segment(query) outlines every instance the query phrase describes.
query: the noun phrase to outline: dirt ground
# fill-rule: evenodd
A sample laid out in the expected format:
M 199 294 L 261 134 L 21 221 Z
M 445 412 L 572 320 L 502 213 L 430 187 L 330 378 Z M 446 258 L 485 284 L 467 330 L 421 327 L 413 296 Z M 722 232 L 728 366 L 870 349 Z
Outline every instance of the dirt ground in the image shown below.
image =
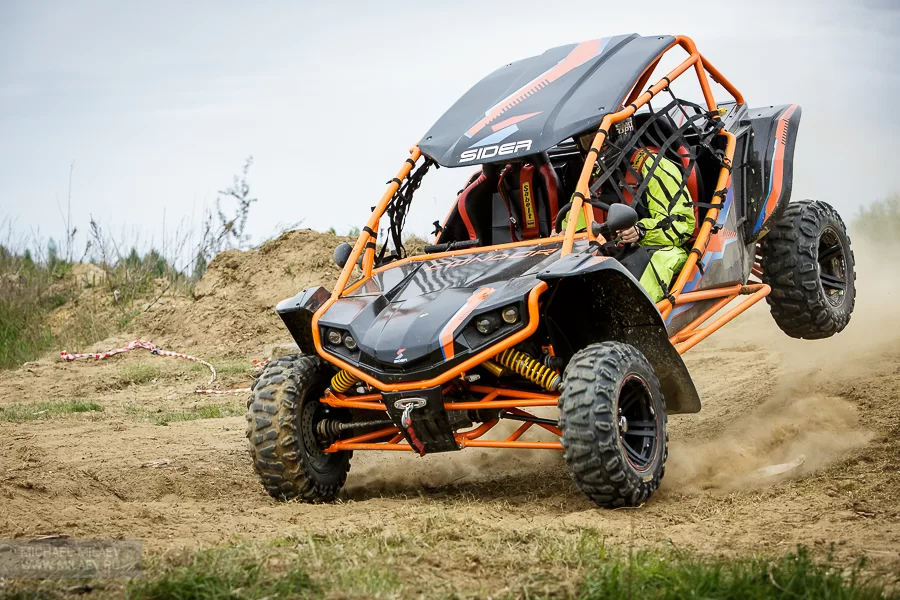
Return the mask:
M 52 356 L 0 375 L 0 404 L 88 398 L 103 405 L 105 410 L 0 425 L 0 538 L 61 534 L 74 537 L 143 539 L 152 554 L 222 544 L 238 539 L 252 540 L 397 528 L 421 530 L 437 519 L 458 523 L 470 555 L 478 557 L 480 542 L 497 531 L 542 530 L 573 537 L 582 526 L 596 528 L 613 544 L 653 544 L 669 540 L 677 546 L 712 553 L 787 552 L 800 543 L 811 546 L 835 543 L 838 558 L 867 554 L 875 565 L 900 572 L 900 305 L 895 275 L 859 250 L 858 305 L 848 329 L 833 339 L 811 342 L 789 339 L 778 330 L 763 303 L 688 353 L 685 358 L 705 404 L 701 413 L 670 418 L 670 464 L 660 491 L 639 509 L 600 510 L 583 498 L 568 477 L 559 454 L 543 451 L 470 450 L 421 458 L 403 453 L 357 453 L 341 501 L 327 505 L 280 503 L 269 498 L 257 482 L 246 451 L 243 416 L 159 423 L 157 416 L 209 405 L 242 411 L 242 396 L 198 396 L 191 391 L 206 382 L 206 373 L 190 363 L 137 351 L 108 360 L 64 363 Z M 250 253 L 229 252 L 216 258 L 198 289 L 198 300 L 162 302 L 133 326 L 133 332 L 95 345 L 97 351 L 139 337 L 214 361 L 245 361 L 246 368 L 227 369 L 218 386 L 250 385 L 250 359 L 274 355 L 291 340 L 271 310 L 274 303 L 315 282 L 329 284 L 338 274 L 329 259 L 335 236 L 295 231 Z M 760 476 L 759 468 L 794 461 L 803 463 L 781 476 Z M 149 365 L 155 370 L 149 378 L 133 378 L 133 369 Z

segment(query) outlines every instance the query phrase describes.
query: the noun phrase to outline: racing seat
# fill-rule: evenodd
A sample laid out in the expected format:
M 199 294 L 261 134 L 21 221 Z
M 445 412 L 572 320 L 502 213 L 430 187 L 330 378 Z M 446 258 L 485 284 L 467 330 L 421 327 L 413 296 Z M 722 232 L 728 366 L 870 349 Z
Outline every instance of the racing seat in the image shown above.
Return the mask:
M 479 239 L 482 246 L 486 246 L 547 237 L 551 234 L 553 219 L 559 207 L 560 182 L 546 154 L 535 156 L 530 162 L 503 165 L 487 164 L 470 178 L 466 186 L 458 195 L 456 204 L 451 210 L 435 243 L 440 243 Z
M 511 164 L 504 168 L 499 178 L 497 192 L 492 199 L 491 234 L 492 244 L 500 244 L 535 239 L 549 236 L 553 228 L 553 221 L 559 209 L 560 181 L 546 154 L 540 154 L 531 162 Z
M 495 165 L 487 164 L 482 166 L 482 170 L 474 173 L 469 179 L 465 187 L 458 193 L 457 200 L 447 217 L 434 244 L 441 244 L 451 242 L 458 242 L 479 239 L 482 245 L 489 245 L 491 237 L 491 197 L 496 191 L 500 173 L 500 169 Z

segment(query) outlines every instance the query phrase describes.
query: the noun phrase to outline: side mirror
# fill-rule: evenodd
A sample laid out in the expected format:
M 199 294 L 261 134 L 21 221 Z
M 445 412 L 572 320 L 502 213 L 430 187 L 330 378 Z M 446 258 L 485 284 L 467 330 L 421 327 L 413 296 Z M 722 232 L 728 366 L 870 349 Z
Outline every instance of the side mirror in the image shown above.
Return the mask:
M 638 216 L 635 210 L 631 207 L 622 203 L 615 203 L 610 205 L 605 223 L 611 232 L 617 232 L 626 230 L 636 225 L 638 221 Z
M 341 268 L 345 266 L 352 252 L 353 248 L 349 243 L 344 242 L 336 247 L 333 254 L 333 258 L 336 264 Z

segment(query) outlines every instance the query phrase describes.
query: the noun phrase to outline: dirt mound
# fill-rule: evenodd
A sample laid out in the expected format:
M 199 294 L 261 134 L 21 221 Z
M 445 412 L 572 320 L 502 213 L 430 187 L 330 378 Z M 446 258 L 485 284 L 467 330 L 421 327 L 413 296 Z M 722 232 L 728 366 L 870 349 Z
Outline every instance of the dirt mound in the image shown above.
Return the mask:
M 220 253 L 210 264 L 203 278 L 196 286 L 194 302 L 185 301 L 156 309 L 138 318 L 129 329 L 138 334 L 159 344 L 175 348 L 194 346 L 218 355 L 245 355 L 264 352 L 272 346 L 292 342 L 273 309 L 276 303 L 314 285 L 333 286 L 340 272 L 332 257 L 334 248 L 343 241 L 354 242 L 351 238 L 304 229 L 285 233 L 253 250 L 245 251 L 231 250 Z

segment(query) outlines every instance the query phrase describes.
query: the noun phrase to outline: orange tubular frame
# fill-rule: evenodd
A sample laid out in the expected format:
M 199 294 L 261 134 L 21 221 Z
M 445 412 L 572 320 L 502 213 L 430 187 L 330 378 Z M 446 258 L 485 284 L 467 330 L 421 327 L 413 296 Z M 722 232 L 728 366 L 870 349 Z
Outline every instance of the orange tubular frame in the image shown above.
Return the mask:
M 402 180 L 408 177 L 421 155 L 420 149 L 416 145 L 410 149 L 410 156 L 386 189 L 356 243 L 329 298 L 315 313 L 311 322 L 313 341 L 319 355 L 380 392 L 351 396 L 328 391 L 320 401 L 334 407 L 385 412 L 381 392 L 411 391 L 443 385 L 528 338 L 536 331 L 539 321 L 539 298 L 548 287 L 547 282 L 539 281 L 527 296 L 528 322 L 525 328 L 439 375 L 427 380 L 399 383 L 385 383 L 323 350 L 318 325 L 319 319 L 338 299 L 362 286 L 376 273 L 408 262 L 430 260 L 502 249 L 562 242 L 561 257 L 570 254 L 577 239 L 595 239 L 592 229 L 593 210 L 583 199 L 589 197 L 589 182 L 594 163 L 586 161 L 579 176 L 571 210 L 573 215 L 582 210 L 587 226 L 585 233 L 575 233 L 577 219 L 569 218 L 565 232 L 561 236 L 475 249 L 462 250 L 412 257 L 373 270 L 375 251 L 365 246 L 375 238 L 369 231 L 377 231 L 379 222 Z M 710 241 L 712 224 L 704 219 L 689 257 L 671 290 L 670 298 L 656 304 L 664 322 L 675 307 L 693 302 L 715 300 L 702 314 L 669 338 L 679 354 L 684 353 L 771 292 L 769 285 L 756 283 L 740 284 L 693 292 L 683 292 L 684 287 Z M 628 118 L 693 66 L 709 111 L 718 111 L 707 76 L 723 87 L 739 105 L 744 103 L 743 95 L 700 54 L 691 38 L 679 35 L 640 75 L 621 111 L 604 116 L 591 146 L 598 153 L 611 126 Z M 559 393 L 543 393 L 470 385 L 468 392 L 481 395 L 481 400 L 466 402 L 445 402 L 446 410 L 478 410 L 501 409 L 524 418 L 534 417 L 522 407 L 549 407 L 557 405 Z M 563 450 L 559 442 L 520 441 L 521 437 L 536 425 L 559 437 L 561 433 L 556 426 L 526 420 L 504 440 L 481 439 L 498 424 L 498 418 L 467 431 L 454 434 L 460 447 L 519 448 Z M 393 426 L 335 442 L 325 452 L 352 450 L 413 450 L 397 427 Z M 662 79 L 641 93 L 664 54 L 677 46 L 685 50 L 688 56 Z M 719 133 L 726 141 L 724 165 L 719 174 L 716 190 L 728 189 L 732 184 L 730 169 L 736 146 L 735 135 L 723 130 Z M 724 198 L 715 195 L 707 215 L 717 221 Z M 703 326 L 739 296 L 747 297 L 710 323 Z M 350 286 L 349 281 L 361 256 L 362 277 Z
M 479 410 L 502 409 L 519 416 L 528 417 L 535 416 L 519 407 L 557 406 L 559 395 L 473 385 L 468 388 L 471 393 L 484 394 L 482 400 L 471 402 L 453 402 L 444 404 L 447 410 Z M 504 440 L 480 440 L 500 422 L 496 417 L 468 431 L 456 433 L 455 438 L 460 448 L 471 447 L 563 450 L 560 442 L 520 441 L 521 436 L 534 426 L 542 428 L 557 436 L 561 436 L 561 431 L 554 425 L 526 421 Z M 324 451 L 328 453 L 349 450 L 379 450 L 412 451 L 413 449 L 405 440 L 397 427 L 393 426 L 335 442 Z M 335 407 L 385 411 L 385 405 L 380 400 L 380 394 L 349 397 L 334 393 L 327 393 L 322 402 Z M 390 437 L 388 441 L 377 442 L 373 441 Z

